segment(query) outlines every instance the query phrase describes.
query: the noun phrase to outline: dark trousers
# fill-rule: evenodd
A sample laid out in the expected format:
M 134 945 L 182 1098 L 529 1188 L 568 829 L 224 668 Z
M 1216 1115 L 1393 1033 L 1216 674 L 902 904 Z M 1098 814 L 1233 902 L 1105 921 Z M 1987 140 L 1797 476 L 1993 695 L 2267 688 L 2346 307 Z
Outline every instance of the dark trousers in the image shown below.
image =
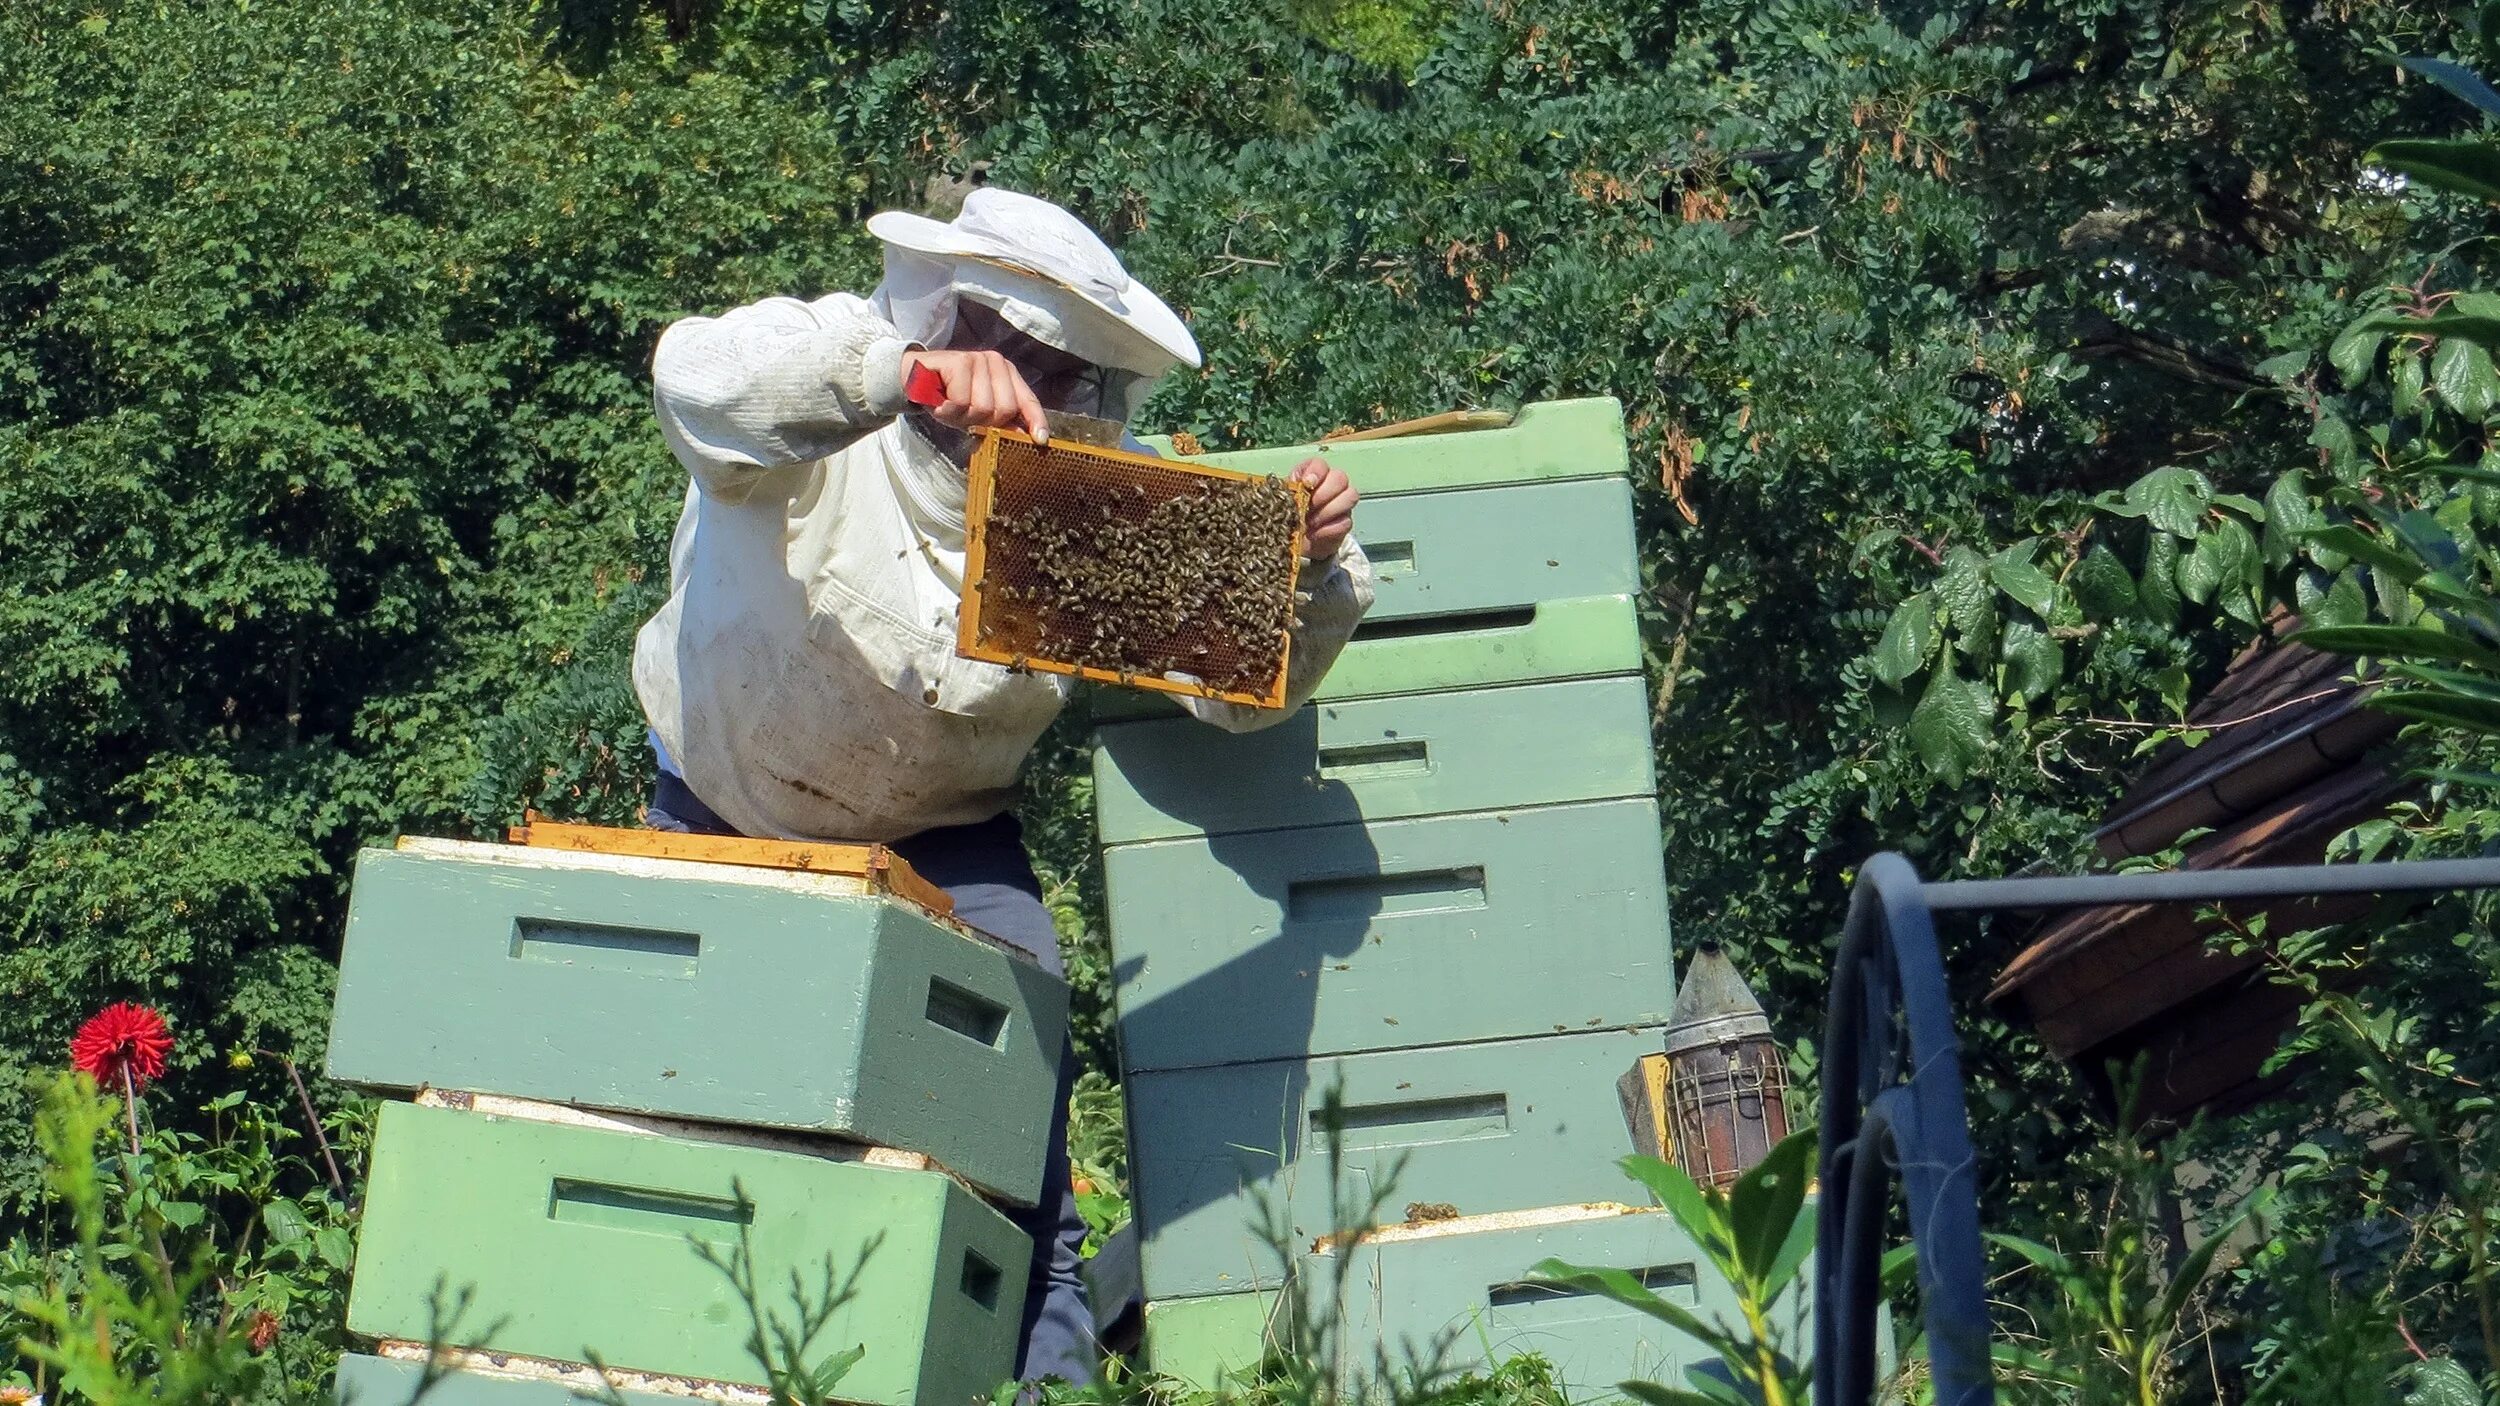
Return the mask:
M 1021 1328 L 1019 1377 L 1029 1381 L 1053 1376 L 1079 1385 L 1092 1382 L 1097 1368 L 1093 1321 L 1080 1271 L 1087 1227 L 1076 1207 L 1066 1146 L 1069 1099 L 1076 1071 L 1073 1052 L 1063 1050 L 1040 1200 L 1034 1208 L 1005 1210 L 1010 1219 L 1035 1239 Z M 1064 975 L 1057 935 L 1012 815 L 977 824 L 926 831 L 890 845 L 923 877 L 951 895 L 957 918 L 1032 954 L 1052 975 Z M 652 828 L 689 833 L 736 834 L 673 773 L 663 770 L 646 818 Z

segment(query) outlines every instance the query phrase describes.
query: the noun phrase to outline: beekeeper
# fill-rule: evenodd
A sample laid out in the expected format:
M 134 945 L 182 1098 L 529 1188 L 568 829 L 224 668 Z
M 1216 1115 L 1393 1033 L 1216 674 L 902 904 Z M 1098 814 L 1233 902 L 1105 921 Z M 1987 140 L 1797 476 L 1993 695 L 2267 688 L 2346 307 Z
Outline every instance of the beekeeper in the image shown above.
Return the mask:
M 1201 362 L 1187 326 L 1072 214 L 1041 200 L 986 186 L 972 191 L 950 224 L 890 211 L 868 222 L 884 246 L 884 282 L 867 297 L 776 298 L 666 328 L 654 355 L 655 407 L 667 445 L 693 477 L 671 547 L 671 596 L 638 636 L 633 672 L 661 766 L 648 822 L 657 828 L 778 838 L 887 842 L 956 901 L 958 915 L 1062 970 L 1055 934 L 1009 806 L 1023 759 L 1069 696 L 1069 679 L 960 658 L 954 650 L 965 563 L 966 470 L 976 426 L 1018 427 L 1045 437 L 1044 408 L 1126 422 L 1162 373 Z M 1308 594 L 1291 646 L 1286 708 L 1268 710 L 1193 698 L 1183 706 L 1217 726 L 1244 731 L 1279 721 L 1309 697 L 1373 598 L 1370 570 L 1350 535 L 1357 495 L 1341 472 L 1314 458 L 1293 473 L 1311 488 L 1299 588 Z M 1065 1153 L 1066 1083 L 1063 1070 L 1042 1204 L 1019 1219 L 1036 1238 L 1019 1374 L 1090 1382 L 1097 1356 L 1077 1264 L 1085 1227 L 1075 1208 Z M 905 379 L 918 364 L 943 379 L 946 403 L 927 413 L 906 405 Z

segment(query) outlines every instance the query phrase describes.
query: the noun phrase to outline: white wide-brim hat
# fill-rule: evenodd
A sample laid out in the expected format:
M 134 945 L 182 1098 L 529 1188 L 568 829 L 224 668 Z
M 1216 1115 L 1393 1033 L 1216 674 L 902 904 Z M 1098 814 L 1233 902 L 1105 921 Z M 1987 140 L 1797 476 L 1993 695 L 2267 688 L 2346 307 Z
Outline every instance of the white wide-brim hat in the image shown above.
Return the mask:
M 1194 369 L 1202 365 L 1200 350 L 1182 319 L 1150 290 L 1129 275 L 1109 246 L 1073 215 L 1048 201 L 991 186 L 970 191 L 957 218 L 947 223 L 895 210 L 874 215 L 867 223 L 871 233 L 893 247 L 931 258 L 988 267 L 967 269 L 967 283 L 983 282 L 982 274 L 995 273 L 1008 285 L 1028 281 L 1077 297 L 1093 314 L 1061 318 L 1071 332 L 1086 330 L 1144 344 L 1136 347 L 1066 347 L 1095 361 L 1155 376 L 1174 362 Z M 1036 290 L 1020 290 L 1029 301 Z

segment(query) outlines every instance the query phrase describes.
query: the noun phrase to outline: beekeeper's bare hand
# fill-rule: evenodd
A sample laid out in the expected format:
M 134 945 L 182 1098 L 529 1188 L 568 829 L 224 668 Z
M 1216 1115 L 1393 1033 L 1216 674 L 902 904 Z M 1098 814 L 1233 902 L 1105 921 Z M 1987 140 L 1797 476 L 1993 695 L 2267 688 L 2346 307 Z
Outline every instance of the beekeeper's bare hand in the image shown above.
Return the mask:
M 1350 534 L 1355 509 L 1360 497 L 1342 470 L 1315 456 L 1297 466 L 1291 476 L 1293 482 L 1309 486 L 1310 493 L 1304 528 L 1306 556 L 1314 562 L 1331 561 Z
M 902 370 L 907 380 L 915 366 L 925 366 L 939 375 L 946 387 L 946 400 L 930 411 L 940 422 L 961 430 L 978 427 L 1023 428 L 1037 440 L 1047 441 L 1048 433 L 1042 406 L 1013 364 L 996 351 L 913 350 L 905 354 Z

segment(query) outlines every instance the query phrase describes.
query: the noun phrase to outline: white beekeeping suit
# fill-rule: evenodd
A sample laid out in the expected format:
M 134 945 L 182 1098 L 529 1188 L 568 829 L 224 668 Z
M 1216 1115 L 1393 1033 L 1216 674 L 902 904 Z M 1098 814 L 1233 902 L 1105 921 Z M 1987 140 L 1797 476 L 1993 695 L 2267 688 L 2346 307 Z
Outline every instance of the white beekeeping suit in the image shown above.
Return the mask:
M 1186 327 L 1077 220 L 1049 203 L 988 187 L 974 192 L 953 224 L 887 213 L 869 225 L 886 243 L 886 281 L 868 297 L 771 298 L 714 318 L 685 318 L 665 331 L 654 358 L 656 408 L 669 446 L 693 477 L 671 550 L 671 596 L 637 639 L 635 687 L 666 755 L 696 795 L 739 832 L 761 837 L 887 841 L 934 827 L 975 823 L 1006 810 L 1021 762 L 1068 697 L 1070 680 L 962 658 L 954 651 L 965 551 L 965 472 L 906 409 L 901 372 L 906 350 L 943 347 L 965 299 L 985 305 L 1023 334 L 1114 372 L 1102 413 L 1125 420 L 1164 371 L 1200 360 Z M 1308 698 L 1373 599 L 1369 566 L 1351 539 L 1330 560 L 1306 565 L 1284 710 L 1189 699 L 1190 711 L 1217 725 L 1242 731 L 1279 721 Z

